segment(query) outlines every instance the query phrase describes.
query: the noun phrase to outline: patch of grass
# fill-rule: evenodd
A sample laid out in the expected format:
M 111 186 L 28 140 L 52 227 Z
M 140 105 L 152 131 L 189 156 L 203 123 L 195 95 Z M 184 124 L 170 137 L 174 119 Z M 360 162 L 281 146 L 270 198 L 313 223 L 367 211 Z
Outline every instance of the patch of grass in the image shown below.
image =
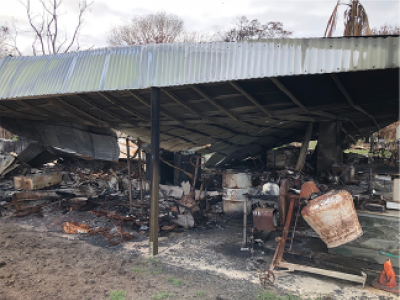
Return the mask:
M 151 264 L 159 264 L 159 260 L 154 257 L 150 257 L 149 260 Z
M 256 299 L 265 300 L 300 300 L 302 299 L 298 296 L 290 294 L 282 297 L 282 296 L 277 295 L 273 292 L 268 290 L 261 290 L 257 296 L 256 295 Z
M 110 300 L 125 300 L 126 298 L 126 292 L 122 290 L 119 290 L 115 291 L 111 291 L 110 296 Z
M 206 296 L 206 292 L 202 291 L 196 291 L 195 294 L 197 296 L 203 297 Z
M 142 273 L 146 270 L 144 269 L 139 268 L 135 267 L 132 267 L 132 270 L 137 273 Z
M 180 280 L 172 277 L 168 277 L 167 280 L 167 282 L 171 282 L 174 286 L 178 287 L 182 285 L 183 283 L 184 282 Z
M 153 275 L 158 275 L 162 273 L 162 268 L 160 267 L 158 267 L 158 269 L 154 271 L 153 270 Z
M 153 298 L 155 300 L 168 298 L 172 298 L 174 296 L 172 292 L 171 291 L 168 295 L 168 293 L 164 291 L 159 295 L 155 294 L 154 293 Z

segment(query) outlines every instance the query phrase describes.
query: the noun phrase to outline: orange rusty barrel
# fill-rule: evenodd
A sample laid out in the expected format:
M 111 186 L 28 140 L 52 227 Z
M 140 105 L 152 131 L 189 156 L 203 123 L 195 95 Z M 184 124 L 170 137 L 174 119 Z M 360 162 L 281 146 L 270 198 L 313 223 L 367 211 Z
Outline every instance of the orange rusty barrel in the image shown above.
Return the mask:
M 302 211 L 302 216 L 306 221 L 316 232 L 327 245 L 328 248 L 334 248 L 352 241 L 361 236 L 363 232 L 359 223 L 353 202 L 352 196 L 349 192 L 342 190 L 333 190 L 309 202 L 307 206 Z

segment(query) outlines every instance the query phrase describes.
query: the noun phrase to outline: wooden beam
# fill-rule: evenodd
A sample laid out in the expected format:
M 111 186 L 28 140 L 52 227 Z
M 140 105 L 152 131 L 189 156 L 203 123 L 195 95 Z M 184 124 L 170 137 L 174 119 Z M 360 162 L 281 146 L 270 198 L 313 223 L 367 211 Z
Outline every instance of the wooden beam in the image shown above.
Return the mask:
M 357 110 L 363 113 L 373 120 L 379 131 L 380 129 L 380 127 L 374 117 L 367 112 L 361 107 L 360 106 L 355 104 L 353 100 L 350 96 L 347 91 L 342 84 L 336 74 L 331 74 L 332 79 L 333 79 L 337 86 L 344 96 L 351 106 Z
M 257 100 L 241 87 L 240 87 L 238 83 L 230 81 L 230 84 L 237 90 L 242 94 L 255 105 L 261 110 L 269 117 L 272 117 L 272 113 L 262 106 Z
M 46 116 L 45 119 L 49 119 L 58 121 L 62 120 L 63 121 L 72 122 L 71 118 L 66 117 L 61 115 L 56 112 L 52 111 L 49 111 L 37 106 L 33 105 L 29 103 L 25 100 L 20 101 L 22 104 L 30 109 L 45 115 Z
M 273 77 L 269 78 L 281 91 L 289 97 L 292 101 L 293 102 L 303 110 L 304 112 L 312 114 L 320 115 L 328 117 L 335 119 L 337 119 L 338 118 L 334 115 L 329 113 L 318 111 L 311 111 L 307 108 L 290 92 L 277 78 L 271 78 Z
M 23 119 L 32 119 L 32 118 L 41 120 L 46 119 L 41 116 L 37 116 L 33 115 L 18 111 L 14 109 L 12 109 L 1 103 L 0 108 L 13 113 L 14 114 L 22 118 Z
M 151 104 L 147 101 L 141 96 L 134 92 L 128 90 L 127 92 L 132 96 L 142 103 L 143 104 L 149 107 L 151 107 Z M 172 114 L 162 109 L 160 109 L 160 114 L 161 114 L 171 119 L 180 123 L 183 123 L 182 119 L 180 119 Z
M 81 120 L 83 120 L 83 123 L 88 123 L 95 126 L 102 127 L 110 127 L 109 124 L 95 117 L 90 114 L 83 111 L 79 108 L 69 103 L 64 99 L 60 97 L 53 99 L 49 99 L 50 102 L 56 106 L 61 106 L 62 108 Z
M 87 97 L 85 96 L 76 94 L 75 96 L 79 99 L 85 103 L 90 106 L 92 106 L 106 115 L 112 118 L 114 118 L 122 122 L 128 123 L 132 125 L 137 126 L 137 123 L 129 121 L 124 120 L 122 116 L 117 115 L 111 112 L 104 109 L 98 105 L 93 101 Z
M 209 117 L 208 117 L 202 113 L 197 110 L 190 107 L 184 103 L 184 102 L 171 92 L 165 89 L 161 88 L 162 93 L 163 92 L 169 97 L 177 103 L 184 107 L 191 112 L 202 117 L 205 120 L 212 122 Z
M 115 99 L 111 96 L 107 96 L 104 94 L 100 92 L 97 93 L 106 100 L 122 110 L 143 120 L 150 121 L 150 118 L 132 109 L 128 108 L 123 105 L 122 105 Z
M 313 122 L 310 122 L 308 125 L 306 130 L 304 139 L 301 147 L 299 156 L 295 168 L 296 171 L 300 171 L 304 166 L 306 157 L 307 149 L 308 151 L 309 143 L 311 138 L 313 125 Z
M 225 108 L 219 104 L 203 91 L 197 86 L 193 85 L 191 85 L 191 88 L 201 95 L 203 98 L 207 100 L 216 107 L 222 111 L 226 114 L 232 119 L 236 121 L 238 121 L 238 118 L 230 112 Z

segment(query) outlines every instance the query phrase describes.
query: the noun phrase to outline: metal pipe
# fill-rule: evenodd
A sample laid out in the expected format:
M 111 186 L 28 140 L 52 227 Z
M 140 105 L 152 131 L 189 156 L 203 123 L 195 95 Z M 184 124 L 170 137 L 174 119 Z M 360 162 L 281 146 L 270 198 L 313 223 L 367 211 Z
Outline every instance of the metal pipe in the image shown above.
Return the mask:
M 149 238 L 150 246 L 150 255 L 154 256 L 154 255 L 158 254 L 158 235 L 159 201 L 159 165 L 160 161 L 159 157 L 160 127 L 160 88 L 151 87 L 151 147 L 152 175 L 151 194 L 150 217 L 150 234 Z
M 126 142 L 127 156 L 127 163 L 128 171 L 129 189 L 129 197 L 130 213 L 132 213 L 132 188 L 131 171 L 130 154 L 129 140 L 130 139 L 126 138 Z

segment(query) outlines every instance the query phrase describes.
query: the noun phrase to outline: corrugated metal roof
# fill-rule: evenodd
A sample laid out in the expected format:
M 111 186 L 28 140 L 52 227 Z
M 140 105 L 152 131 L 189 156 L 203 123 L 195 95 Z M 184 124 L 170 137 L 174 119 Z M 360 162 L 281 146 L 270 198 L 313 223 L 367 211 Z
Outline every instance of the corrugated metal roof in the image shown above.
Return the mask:
M 395 68 L 400 66 L 399 36 L 368 37 L 301 39 L 277 39 L 235 42 L 154 44 L 128 47 L 99 49 L 90 51 L 35 57 L 6 57 L 0 61 L 0 99 L 27 98 L 38 96 L 114 90 L 142 89 L 154 86 L 164 87 L 169 86 L 269 77 L 344 72 L 376 69 Z

